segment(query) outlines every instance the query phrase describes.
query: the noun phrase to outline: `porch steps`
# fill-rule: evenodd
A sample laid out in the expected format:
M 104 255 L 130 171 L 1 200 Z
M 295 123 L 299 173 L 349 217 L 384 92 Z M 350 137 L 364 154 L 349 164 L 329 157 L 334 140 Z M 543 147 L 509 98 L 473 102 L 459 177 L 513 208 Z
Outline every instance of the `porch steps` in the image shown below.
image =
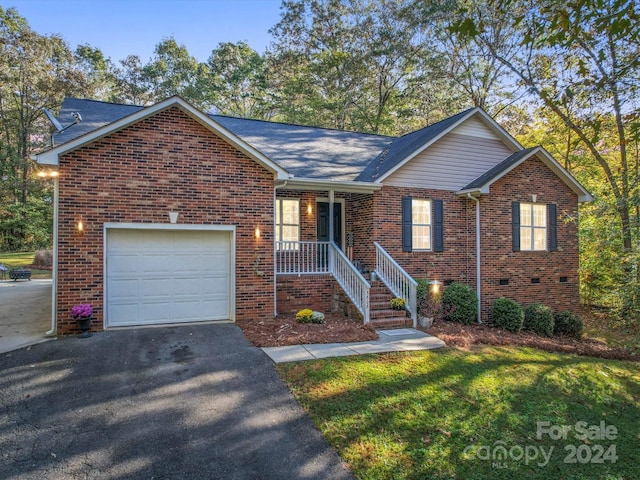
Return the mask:
M 413 326 L 411 318 L 407 316 L 406 312 L 390 309 L 390 302 L 394 295 L 381 281 L 378 280 L 371 283 L 370 296 L 370 323 L 376 328 L 404 328 Z

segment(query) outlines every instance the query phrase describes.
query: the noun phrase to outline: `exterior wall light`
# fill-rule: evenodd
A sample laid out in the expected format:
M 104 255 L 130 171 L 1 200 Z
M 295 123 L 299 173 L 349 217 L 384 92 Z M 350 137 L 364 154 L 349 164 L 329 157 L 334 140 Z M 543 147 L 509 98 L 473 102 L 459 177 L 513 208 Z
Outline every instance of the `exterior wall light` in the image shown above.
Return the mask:
M 311 202 L 309 202 L 307 206 L 307 213 L 310 217 L 311 216 L 313 212 L 313 208 Z
M 258 226 L 255 228 L 254 235 L 256 239 L 259 239 L 261 236 L 261 232 L 259 227 Z
M 76 225 L 76 230 L 79 235 L 83 235 L 84 233 L 84 224 L 82 220 L 79 220 Z

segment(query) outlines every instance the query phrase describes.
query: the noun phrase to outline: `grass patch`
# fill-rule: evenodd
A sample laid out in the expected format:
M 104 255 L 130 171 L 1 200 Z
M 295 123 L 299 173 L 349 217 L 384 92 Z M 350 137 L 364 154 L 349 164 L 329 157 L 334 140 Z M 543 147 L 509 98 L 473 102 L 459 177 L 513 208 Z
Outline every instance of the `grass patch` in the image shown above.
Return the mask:
M 30 268 L 29 266 L 33 263 L 35 252 L 31 251 L 32 252 L 2 253 L 0 251 L 0 263 L 4 264 L 9 269 L 21 267 L 27 267 L 32 271 L 32 279 L 41 278 L 39 279 L 52 278 L 52 272 L 49 270 L 42 270 Z M 9 279 L 9 274 L 7 271 L 5 278 Z
M 612 346 L 622 348 L 634 354 L 640 354 L 640 325 L 621 325 L 613 319 L 611 313 L 606 310 L 590 309 L 585 308 L 581 315 L 584 325 L 584 335 L 591 338 L 601 340 Z
M 357 479 L 546 479 L 550 478 L 623 480 L 640 478 L 640 433 L 637 426 L 640 415 L 640 367 L 637 363 L 589 358 L 524 348 L 502 347 L 475 347 L 471 350 L 447 349 L 436 352 L 396 353 L 374 356 L 345 357 L 300 363 L 278 365 L 278 370 L 316 425 L 351 468 Z M 579 439 L 574 426 L 581 421 L 589 426 L 612 425 L 617 429 L 616 439 Z M 553 439 L 547 433 L 537 438 L 537 422 L 548 422 L 552 426 L 572 426 L 565 439 Z M 538 457 L 525 459 L 524 451 L 533 456 L 535 450 Z M 570 456 L 574 446 L 581 456 Z M 541 448 L 550 460 L 545 465 Z M 500 457 L 502 447 L 506 447 L 507 454 Z

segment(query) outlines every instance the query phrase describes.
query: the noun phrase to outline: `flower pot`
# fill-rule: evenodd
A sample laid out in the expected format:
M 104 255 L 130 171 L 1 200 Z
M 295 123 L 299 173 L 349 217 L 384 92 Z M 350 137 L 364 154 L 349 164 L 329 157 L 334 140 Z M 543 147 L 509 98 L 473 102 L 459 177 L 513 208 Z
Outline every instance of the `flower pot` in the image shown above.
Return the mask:
M 78 324 L 78 326 L 81 331 L 79 335 L 80 338 L 86 338 L 91 337 L 91 333 L 89 333 L 90 327 L 91 317 L 81 317 L 76 320 Z
M 431 317 L 418 316 L 418 325 L 423 328 L 429 328 L 432 326 L 434 319 Z

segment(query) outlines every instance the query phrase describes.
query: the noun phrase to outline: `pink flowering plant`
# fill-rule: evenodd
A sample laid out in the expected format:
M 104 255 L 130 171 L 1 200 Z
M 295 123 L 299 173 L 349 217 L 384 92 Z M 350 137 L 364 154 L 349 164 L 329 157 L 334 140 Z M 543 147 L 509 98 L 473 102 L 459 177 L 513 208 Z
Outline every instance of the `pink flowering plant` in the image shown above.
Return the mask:
M 81 304 L 74 306 L 71 310 L 71 314 L 72 318 L 76 319 L 85 318 L 91 317 L 93 313 L 93 310 L 90 304 Z

